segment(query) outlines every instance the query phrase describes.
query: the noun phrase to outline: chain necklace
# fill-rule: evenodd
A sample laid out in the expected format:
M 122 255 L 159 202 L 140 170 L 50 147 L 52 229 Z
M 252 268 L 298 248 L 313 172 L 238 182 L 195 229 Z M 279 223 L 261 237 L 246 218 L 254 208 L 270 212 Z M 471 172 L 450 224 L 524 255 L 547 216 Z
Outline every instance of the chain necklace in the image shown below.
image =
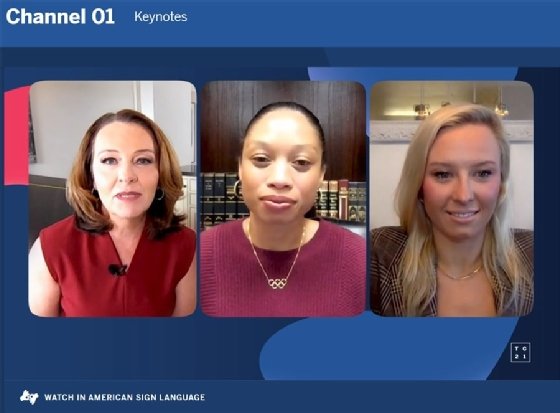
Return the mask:
M 477 268 L 470 272 L 464 275 L 460 276 L 455 276 L 451 275 L 446 272 L 438 265 L 436 265 L 436 272 L 438 269 L 440 273 L 449 278 L 456 281 L 465 280 L 471 278 L 475 275 L 481 270 L 482 266 L 483 265 L 479 265 Z
M 304 221 L 302 233 L 299 246 L 297 250 L 296 255 L 287 274 L 285 278 L 270 278 L 267 273 L 262 263 L 259 258 L 251 238 L 250 229 L 250 219 L 248 220 L 247 231 L 248 239 L 250 243 L 252 250 L 261 269 L 263 273 L 267 280 L 268 285 L 273 289 L 283 289 L 287 285 L 288 281 L 299 255 L 305 236 L 305 232 L 306 226 Z

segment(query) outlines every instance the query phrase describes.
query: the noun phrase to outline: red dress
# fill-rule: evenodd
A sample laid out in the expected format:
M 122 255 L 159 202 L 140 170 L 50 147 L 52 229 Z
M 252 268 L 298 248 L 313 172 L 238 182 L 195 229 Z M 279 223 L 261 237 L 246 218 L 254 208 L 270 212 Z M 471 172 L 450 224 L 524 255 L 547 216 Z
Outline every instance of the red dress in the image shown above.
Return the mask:
M 167 235 L 162 239 L 156 240 L 150 239 L 144 230 L 132 259 L 123 275 L 116 275 L 122 264 L 109 233 L 95 234 L 79 229 L 75 223 L 75 219 L 72 215 L 44 229 L 39 233 L 44 258 L 51 275 L 60 287 L 60 316 L 76 317 L 143 316 L 170 316 L 175 308 L 175 289 L 179 281 L 185 276 L 193 260 L 196 243 L 195 233 L 187 227 Z

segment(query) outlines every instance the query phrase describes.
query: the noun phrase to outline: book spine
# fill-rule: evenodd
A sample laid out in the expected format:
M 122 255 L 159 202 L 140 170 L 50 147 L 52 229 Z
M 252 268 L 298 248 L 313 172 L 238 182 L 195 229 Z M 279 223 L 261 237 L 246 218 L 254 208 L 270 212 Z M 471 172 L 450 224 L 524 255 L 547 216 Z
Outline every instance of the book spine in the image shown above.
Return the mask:
M 329 212 L 328 214 L 329 218 L 338 219 L 339 217 L 339 188 L 337 180 L 329 180 L 328 183 L 329 208 Z
M 202 210 L 201 219 L 202 230 L 203 229 L 213 226 L 213 199 L 214 173 L 202 173 L 202 184 L 201 207 Z
M 366 182 L 358 182 L 358 212 L 357 210 L 358 221 L 362 223 L 366 223 L 367 209 L 367 197 Z
M 238 191 L 239 195 L 237 205 L 237 214 L 238 218 L 244 218 L 249 216 L 249 210 L 243 199 L 242 186 L 242 182 L 240 182 L 238 186 Z
M 226 188 L 225 177 L 225 173 L 220 173 L 216 172 L 214 175 L 213 200 L 213 225 L 217 225 L 221 223 L 225 222 L 225 214 L 226 216 L 225 207 Z
M 320 191 L 318 190 L 316 194 L 315 202 L 314 206 L 315 212 L 315 217 L 319 217 L 320 215 Z
M 225 210 L 225 220 L 229 221 L 237 219 L 237 208 L 238 198 L 235 192 L 235 184 L 237 180 L 237 173 L 226 173 L 225 176 L 226 193 Z
M 346 179 L 342 179 L 338 181 L 339 191 L 339 218 L 342 220 L 348 220 L 348 189 L 349 181 Z
M 323 180 L 319 189 L 319 199 L 317 211 L 317 216 L 322 217 L 328 217 L 329 211 L 329 196 L 328 189 L 329 191 L 328 182 L 329 181 Z
M 358 221 L 358 182 L 349 181 L 348 190 L 348 221 Z

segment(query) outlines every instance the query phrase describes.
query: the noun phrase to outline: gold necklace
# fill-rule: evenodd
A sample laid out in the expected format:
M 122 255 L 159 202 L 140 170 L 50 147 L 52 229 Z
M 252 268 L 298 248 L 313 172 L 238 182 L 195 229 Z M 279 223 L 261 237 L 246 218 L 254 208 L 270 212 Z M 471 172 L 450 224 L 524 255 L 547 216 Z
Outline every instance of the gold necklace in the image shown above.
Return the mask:
M 299 246 L 295 257 L 287 274 L 285 278 L 270 278 L 267 273 L 264 267 L 259 258 L 255 248 L 253 244 L 250 232 L 250 218 L 247 225 L 247 233 L 250 244 L 257 261 L 263 273 L 267 280 L 268 285 L 273 289 L 283 289 L 287 285 L 288 281 L 299 255 L 305 236 L 305 232 L 306 226 L 304 221 L 302 233 Z
M 444 271 L 439 265 L 436 265 L 436 271 L 439 270 L 439 272 L 450 279 L 458 281 L 468 279 L 472 277 L 478 273 L 481 269 L 483 265 L 479 265 L 477 268 L 463 276 L 453 276 Z

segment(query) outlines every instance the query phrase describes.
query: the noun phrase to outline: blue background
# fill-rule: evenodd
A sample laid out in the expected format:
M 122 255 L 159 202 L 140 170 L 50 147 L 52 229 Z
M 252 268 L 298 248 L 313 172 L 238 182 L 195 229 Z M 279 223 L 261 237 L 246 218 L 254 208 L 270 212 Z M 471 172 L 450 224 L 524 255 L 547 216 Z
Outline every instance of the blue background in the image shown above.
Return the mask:
M 89 13 L 95 8 L 113 7 L 115 24 L 98 26 L 93 24 L 61 26 L 19 25 L 4 24 L 2 31 L 3 43 L 10 46 L 82 46 L 141 47 L 153 46 L 284 47 L 502 47 L 559 47 L 558 22 L 560 7 L 557 0 L 539 1 L 507 1 L 503 0 L 485 1 L 434 0 L 430 1 L 413 0 L 403 1 L 255 1 L 164 1 L 160 2 L 148 1 L 30 1 L 6 0 L 2 6 L 2 17 L 11 6 L 24 7 L 29 11 L 75 11 L 86 6 Z M 134 11 L 153 13 L 175 12 L 188 14 L 188 23 L 151 24 L 134 22 Z
M 361 82 L 368 93 L 376 81 L 413 79 L 462 80 L 524 80 L 533 87 L 535 108 L 535 310 L 522 319 L 384 319 L 367 312 L 353 319 L 212 319 L 199 313 L 184 319 L 41 319 L 31 316 L 27 307 L 27 187 L 3 187 L 0 194 L 2 221 L 2 365 L 4 410 L 25 412 L 32 407 L 18 400 L 23 388 L 36 392 L 205 392 L 209 401 L 198 404 L 48 404 L 40 399 L 32 411 L 232 411 L 522 411 L 552 411 L 560 409 L 558 398 L 560 369 L 558 251 L 558 164 L 560 129 L 560 38 L 556 22 L 560 14 L 557 2 L 528 3 L 498 1 L 488 5 L 473 1 L 459 11 L 460 2 L 401 3 L 397 5 L 356 3 L 328 7 L 315 1 L 304 6 L 224 2 L 221 7 L 192 2 L 179 5 L 197 18 L 179 30 L 165 26 L 149 27 L 122 23 L 110 29 L 95 27 L 7 27 L 2 20 L 2 45 L 24 47 L 2 49 L 1 88 L 6 91 L 41 80 L 158 79 L 187 80 L 199 90 L 210 80 L 353 80 Z M 532 342 L 532 363 L 510 364 L 508 342 Z M 39 46 L 75 46 L 123 45 L 131 48 L 35 48 Z M 144 3 L 114 2 L 110 4 L 121 13 Z M 230 46 L 355 46 L 351 47 L 283 47 L 275 49 Z M 145 46 L 221 46 L 217 48 L 145 48 Z M 166 11 L 167 7 L 148 2 L 147 11 Z M 110 3 L 84 2 L 89 9 Z M 289 23 L 279 23 L 289 14 Z

